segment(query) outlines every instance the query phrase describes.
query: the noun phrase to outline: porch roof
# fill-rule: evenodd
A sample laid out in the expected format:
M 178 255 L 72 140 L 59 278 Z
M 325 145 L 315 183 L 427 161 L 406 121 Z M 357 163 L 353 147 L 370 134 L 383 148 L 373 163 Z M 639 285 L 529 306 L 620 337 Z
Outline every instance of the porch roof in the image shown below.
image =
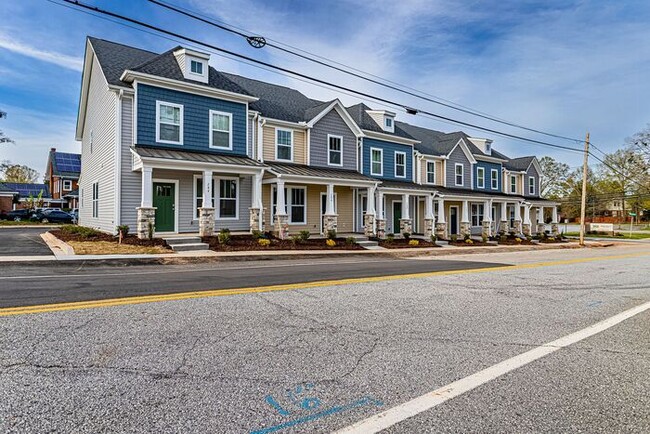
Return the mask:
M 475 190 L 463 189 L 456 189 L 436 186 L 435 189 L 442 198 L 450 196 L 474 197 L 477 198 L 492 199 L 513 201 L 526 201 L 527 199 L 518 195 L 511 195 L 501 192 L 483 192 Z
M 435 193 L 437 189 L 433 186 L 419 184 L 407 181 L 382 180 L 380 186 L 379 185 L 380 190 L 413 190 L 427 194 L 431 194 Z
M 313 177 L 317 178 L 359 181 L 366 182 L 370 184 L 379 182 L 378 180 L 364 175 L 356 171 L 343 169 L 302 165 L 287 163 L 266 162 L 268 169 L 272 174 L 283 176 L 283 175 L 301 177 Z
M 130 148 L 141 158 L 150 158 L 162 160 L 169 160 L 181 162 L 202 163 L 222 165 L 248 166 L 252 168 L 262 168 L 266 166 L 246 156 L 222 154 L 208 152 L 204 152 L 188 150 L 182 150 L 154 147 L 139 145 L 135 145 Z

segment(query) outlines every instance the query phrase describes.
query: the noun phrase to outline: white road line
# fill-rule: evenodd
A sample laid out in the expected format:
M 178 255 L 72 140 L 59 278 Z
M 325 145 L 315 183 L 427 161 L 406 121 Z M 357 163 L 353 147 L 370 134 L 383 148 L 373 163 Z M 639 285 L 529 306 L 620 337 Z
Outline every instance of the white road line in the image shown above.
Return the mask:
M 506 360 L 402 404 L 389 409 L 337 431 L 336 434 L 376 433 L 437 406 L 447 401 L 474 389 L 503 375 L 568 346 L 576 343 L 610 328 L 638 314 L 650 309 L 650 301 L 640 305 L 573 333 Z

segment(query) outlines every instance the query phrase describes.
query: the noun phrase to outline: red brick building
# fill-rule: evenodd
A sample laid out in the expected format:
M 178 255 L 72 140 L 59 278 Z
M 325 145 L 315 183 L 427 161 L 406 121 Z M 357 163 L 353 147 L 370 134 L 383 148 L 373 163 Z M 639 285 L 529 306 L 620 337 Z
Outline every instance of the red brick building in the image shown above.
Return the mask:
M 80 171 L 80 154 L 57 152 L 55 148 L 51 148 L 48 159 L 45 175 L 45 184 L 48 186 L 51 198 L 50 202 L 52 206 L 57 205 L 63 208 L 77 209 L 79 205 L 78 183 Z

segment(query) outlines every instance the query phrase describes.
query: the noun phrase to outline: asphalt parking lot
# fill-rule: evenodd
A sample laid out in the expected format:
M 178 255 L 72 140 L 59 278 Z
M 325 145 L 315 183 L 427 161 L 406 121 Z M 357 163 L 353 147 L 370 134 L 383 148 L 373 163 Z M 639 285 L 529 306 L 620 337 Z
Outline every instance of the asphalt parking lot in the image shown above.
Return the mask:
M 49 256 L 53 254 L 39 235 L 49 230 L 49 227 L 21 227 L 17 228 L 11 227 L 0 227 L 0 256 Z

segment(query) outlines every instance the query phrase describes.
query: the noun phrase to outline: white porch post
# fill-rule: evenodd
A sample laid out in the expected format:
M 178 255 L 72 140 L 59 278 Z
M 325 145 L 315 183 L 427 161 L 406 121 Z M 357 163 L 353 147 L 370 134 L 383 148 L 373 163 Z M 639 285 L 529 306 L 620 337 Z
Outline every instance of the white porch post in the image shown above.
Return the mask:
M 203 172 L 202 183 L 203 186 L 202 191 L 202 207 L 199 208 L 199 236 L 213 236 L 215 223 L 215 210 L 213 206 L 212 175 L 213 176 L 212 171 L 207 170 Z
M 462 212 L 461 223 L 468 223 L 470 222 L 469 217 L 469 204 L 468 200 L 464 200 L 462 203 Z
M 552 214 L 551 231 L 552 235 L 555 236 L 559 235 L 559 229 L 558 222 L 559 224 L 558 217 L 557 206 L 553 206 L 552 210 Z
M 537 210 L 537 223 L 540 224 L 544 224 L 544 207 L 540 206 L 539 206 Z
M 524 204 L 524 219 L 522 228 L 522 232 L 527 236 L 531 235 L 531 225 L 530 212 L 531 206 L 527 204 Z
M 365 215 L 363 216 L 364 222 L 364 235 L 369 236 L 374 236 L 375 234 L 376 219 L 375 202 L 375 197 L 376 185 L 372 185 L 367 188 L 367 207 Z
M 146 166 L 142 168 L 141 200 L 141 207 L 146 208 L 152 208 L 153 191 L 152 168 Z
M 138 238 L 143 239 L 151 238 L 154 236 L 155 220 L 155 209 L 153 206 L 153 185 L 152 168 L 147 166 L 142 167 L 141 182 L 141 202 L 140 207 L 136 208 L 137 214 L 137 234 Z
M 471 236 L 471 226 L 469 218 L 469 201 L 465 199 L 462 203 L 462 213 L 460 225 L 460 234 L 465 237 Z
M 437 200 L 438 204 L 438 223 L 445 224 L 446 224 L 446 219 L 444 199 L 439 199 Z
M 492 205 L 491 200 L 484 200 L 484 215 L 482 223 L 482 238 L 489 238 L 492 234 L 492 216 L 491 218 L 492 210 Z
M 433 197 L 431 196 L 426 196 L 425 199 L 425 219 L 434 219 L 434 214 Z
M 376 186 L 374 185 L 367 188 L 367 209 L 366 214 L 375 215 L 376 213 L 375 204 L 375 200 Z
M 249 224 L 251 232 L 254 230 L 264 231 L 264 224 L 263 217 L 264 213 L 262 201 L 262 189 L 263 171 L 254 175 L 252 182 L 252 193 Z
M 498 232 L 506 234 L 509 230 L 509 224 L 507 210 L 507 202 L 501 202 L 500 205 L 500 219 L 498 228 Z
M 437 199 L 438 207 L 438 214 L 437 212 L 438 219 L 435 225 L 435 233 L 437 238 L 443 240 L 447 238 L 447 227 L 445 217 L 445 212 L 444 199 Z
M 202 203 L 204 208 L 213 208 L 213 200 L 212 181 L 213 171 L 203 171 L 203 180 Z
M 424 233 L 425 237 L 430 238 L 435 232 L 435 222 L 433 200 L 433 195 L 426 195 L 425 198 L 425 204 L 424 227 Z
M 410 206 L 409 207 L 410 195 L 408 194 L 403 194 L 402 197 L 402 205 L 401 203 L 402 209 L 402 219 L 408 219 L 410 218 L 409 214 Z
M 515 216 L 513 229 L 515 233 L 520 234 L 521 234 L 522 230 L 521 204 L 519 203 L 515 203 L 514 207 L 515 211 Z
M 553 206 L 552 211 L 552 223 L 559 223 L 558 219 L 558 215 L 557 206 Z
M 275 222 L 274 229 L 280 239 L 286 239 L 288 236 L 288 218 L 285 199 L 285 184 L 284 179 L 278 178 L 276 185 L 276 197 Z
M 385 236 L 386 225 L 384 207 L 384 193 L 379 190 L 376 199 L 377 200 L 376 207 L 376 229 L 377 237 L 382 238 Z
M 329 183 L 331 184 L 327 184 L 326 209 L 325 214 L 323 217 L 323 229 L 325 234 L 329 234 L 331 230 L 332 231 L 337 231 L 337 215 L 335 209 L 335 203 L 334 184 Z
M 400 222 L 400 233 L 404 234 L 405 233 L 412 234 L 412 221 L 410 217 L 410 194 L 403 194 L 402 197 L 401 209 L 402 211 Z

